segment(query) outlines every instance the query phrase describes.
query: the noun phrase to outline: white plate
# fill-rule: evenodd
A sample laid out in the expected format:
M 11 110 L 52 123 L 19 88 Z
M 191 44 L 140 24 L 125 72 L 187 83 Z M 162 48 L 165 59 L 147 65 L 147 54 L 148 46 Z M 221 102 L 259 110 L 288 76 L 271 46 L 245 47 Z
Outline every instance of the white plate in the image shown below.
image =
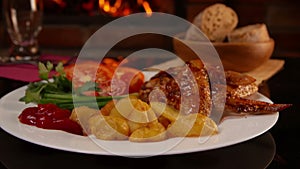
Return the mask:
M 24 103 L 17 100 L 24 95 L 26 87 L 25 86 L 13 91 L 0 99 L 0 127 L 7 132 L 19 138 L 29 142 L 48 147 L 67 151 L 101 155 L 141 156 L 177 154 L 210 150 L 240 143 L 255 137 L 267 131 L 275 124 L 278 119 L 279 113 L 233 118 L 223 121 L 219 126 L 219 133 L 206 139 L 202 138 L 199 141 L 199 138 L 174 138 L 159 142 L 147 143 L 135 143 L 127 141 L 105 141 L 94 139 L 88 137 L 75 135 L 56 130 L 47 130 L 19 123 L 18 116 L 24 108 L 35 105 L 31 104 L 24 105 Z M 260 94 L 256 94 L 253 98 L 270 102 L 269 99 Z

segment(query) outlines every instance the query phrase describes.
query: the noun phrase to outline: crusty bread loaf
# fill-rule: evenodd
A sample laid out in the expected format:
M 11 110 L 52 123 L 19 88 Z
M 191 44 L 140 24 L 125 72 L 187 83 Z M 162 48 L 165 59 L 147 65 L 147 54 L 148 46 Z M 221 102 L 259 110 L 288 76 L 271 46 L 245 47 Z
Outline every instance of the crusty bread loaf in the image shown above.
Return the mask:
M 267 28 L 265 24 L 252 24 L 254 25 L 249 25 L 242 27 L 238 28 L 234 30 L 228 34 L 228 41 L 231 42 L 264 42 L 269 41 L 270 38 L 269 35 Z
M 238 17 L 235 11 L 229 7 L 223 4 L 217 3 L 206 8 L 199 14 L 194 18 L 193 24 L 194 24 L 199 27 L 202 32 L 207 36 L 210 41 L 216 42 L 220 42 L 224 41 L 224 40 L 230 31 L 231 32 L 237 25 L 238 21 Z

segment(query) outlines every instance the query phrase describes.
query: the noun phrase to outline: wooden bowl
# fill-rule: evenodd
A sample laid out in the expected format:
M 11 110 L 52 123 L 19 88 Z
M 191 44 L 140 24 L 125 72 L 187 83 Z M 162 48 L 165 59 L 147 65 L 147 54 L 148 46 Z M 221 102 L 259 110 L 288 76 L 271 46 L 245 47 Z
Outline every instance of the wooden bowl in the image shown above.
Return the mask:
M 253 70 L 269 60 L 272 55 L 274 48 L 274 40 L 272 39 L 266 42 L 250 43 L 239 43 L 227 42 L 221 43 L 223 42 L 214 43 L 198 41 L 183 40 L 184 34 L 180 34 L 173 38 L 173 45 L 175 53 L 185 61 L 197 58 L 199 57 L 192 51 L 190 47 L 196 48 L 199 51 L 207 51 L 207 48 L 212 48 L 211 43 L 219 55 L 219 56 L 225 70 L 231 70 L 239 72 L 247 72 Z M 206 54 L 212 52 L 203 52 Z

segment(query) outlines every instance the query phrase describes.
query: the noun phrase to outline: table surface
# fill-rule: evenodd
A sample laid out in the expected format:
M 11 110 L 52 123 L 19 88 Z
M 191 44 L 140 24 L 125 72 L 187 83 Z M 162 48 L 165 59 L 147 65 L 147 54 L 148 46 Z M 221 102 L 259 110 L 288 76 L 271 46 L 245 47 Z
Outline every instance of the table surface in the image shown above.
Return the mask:
M 279 72 L 260 86 L 260 91 L 271 99 L 274 103 L 292 103 L 293 106 L 281 112 L 277 123 L 267 132 L 253 139 L 238 144 L 223 148 L 201 152 L 190 153 L 177 155 L 159 156 L 144 158 L 131 158 L 115 156 L 106 156 L 75 153 L 53 149 L 33 144 L 19 139 L 11 135 L 0 129 L 0 169 L 5 168 L 14 169 L 29 168 L 33 169 L 62 168 L 90 168 L 94 167 L 101 168 L 141 168 L 145 166 L 152 168 L 245 168 L 253 169 L 264 168 L 272 169 L 275 168 L 300 168 L 300 148 L 299 144 L 300 140 L 298 135 L 300 127 L 299 118 L 300 120 L 300 106 L 299 102 L 300 91 L 298 87 L 300 86 L 300 72 L 299 68 L 300 62 L 300 58 L 285 58 L 285 62 L 284 69 Z M 0 97 L 13 90 L 27 83 L 0 78 Z

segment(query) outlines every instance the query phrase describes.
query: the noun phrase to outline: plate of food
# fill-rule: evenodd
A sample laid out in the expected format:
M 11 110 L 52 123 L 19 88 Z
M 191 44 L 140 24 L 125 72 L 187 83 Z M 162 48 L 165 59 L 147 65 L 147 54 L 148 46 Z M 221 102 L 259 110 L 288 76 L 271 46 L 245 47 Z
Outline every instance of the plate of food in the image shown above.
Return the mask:
M 2 97 L 0 101 L 0 125 L 2 129 L 14 136 L 26 141 L 36 144 L 56 149 L 80 153 L 103 155 L 114 155 L 140 157 L 158 155 L 163 155 L 178 154 L 211 150 L 236 144 L 253 138 L 269 130 L 276 122 L 279 116 L 278 112 L 290 106 L 287 104 L 274 104 L 266 97 L 258 93 L 250 77 L 232 72 L 226 73 L 226 78 L 232 82 L 242 82 L 248 81 L 247 85 L 232 85 L 227 87 L 230 94 L 235 96 L 226 100 L 225 108 L 229 113 L 224 115 L 223 120 L 217 123 L 212 120 L 204 113 L 206 109 L 200 111 L 204 114 L 192 113 L 196 115 L 193 122 L 188 131 L 182 134 L 182 129 L 186 121 L 190 116 L 186 114 L 182 116 L 184 120 L 176 117 L 181 117 L 178 112 L 174 103 L 174 99 L 170 102 L 156 104 L 150 110 L 144 111 L 136 111 L 128 108 L 131 103 L 133 107 L 141 110 L 145 110 L 145 106 L 149 106 L 145 96 L 149 96 L 151 85 L 164 84 L 156 80 L 164 76 L 165 71 L 160 72 L 142 72 L 143 76 L 138 75 L 139 79 L 145 78 L 146 82 L 140 84 L 139 80 L 135 79 L 135 83 L 127 83 L 131 85 L 141 86 L 138 91 L 132 90 L 133 95 L 125 98 L 121 97 L 117 97 L 117 102 L 113 102 L 114 99 L 107 101 L 100 107 L 100 111 L 89 106 L 81 105 L 83 97 L 86 99 L 88 97 L 97 98 L 99 93 L 103 94 L 104 90 L 90 92 L 81 88 L 80 89 L 85 95 L 74 101 L 73 107 L 67 116 L 68 121 L 59 119 L 63 115 L 58 115 L 54 108 L 47 109 L 47 113 L 41 114 L 41 110 L 45 110 L 49 104 L 54 105 L 61 109 L 59 106 L 70 106 L 65 104 L 66 100 L 52 104 L 58 98 L 44 100 L 38 103 L 28 101 L 24 103 L 24 95 L 31 92 L 27 91 L 31 86 L 25 86 L 15 90 Z M 71 128 L 69 124 L 70 119 L 81 126 L 83 130 L 81 134 L 69 132 L 67 129 Z M 132 112 L 127 116 L 132 118 L 128 120 L 121 119 L 124 112 Z M 127 110 L 126 111 L 120 110 L 116 111 L 117 105 Z M 87 121 L 82 120 L 88 116 L 81 114 L 90 114 Z M 243 86 L 251 90 L 244 92 Z M 30 114 L 38 109 L 38 114 Z M 27 122 L 22 121 L 22 117 L 26 117 Z M 132 115 L 138 112 L 143 112 L 136 116 Z M 24 115 L 25 110 L 30 111 L 29 115 L 25 113 Z M 112 133 L 105 133 L 108 131 L 119 131 Z M 101 85 L 102 89 L 107 89 L 106 86 Z M 191 66 L 198 62 L 188 63 Z M 44 121 L 50 118 L 55 121 Z M 237 92 L 242 93 L 240 99 Z M 64 126 L 58 130 L 57 126 Z M 56 96 L 62 93 L 55 92 Z M 109 103 L 114 103 L 112 107 Z M 156 112 L 160 112 L 159 117 Z M 105 124 L 100 122 L 105 120 Z M 51 81 L 46 83 L 55 83 Z M 239 86 L 238 89 L 233 86 Z M 168 98 L 167 92 L 165 97 Z M 157 111 L 162 108 L 163 106 L 163 110 Z M 175 86 L 173 90 L 177 90 Z M 106 99 L 110 96 L 105 96 Z

